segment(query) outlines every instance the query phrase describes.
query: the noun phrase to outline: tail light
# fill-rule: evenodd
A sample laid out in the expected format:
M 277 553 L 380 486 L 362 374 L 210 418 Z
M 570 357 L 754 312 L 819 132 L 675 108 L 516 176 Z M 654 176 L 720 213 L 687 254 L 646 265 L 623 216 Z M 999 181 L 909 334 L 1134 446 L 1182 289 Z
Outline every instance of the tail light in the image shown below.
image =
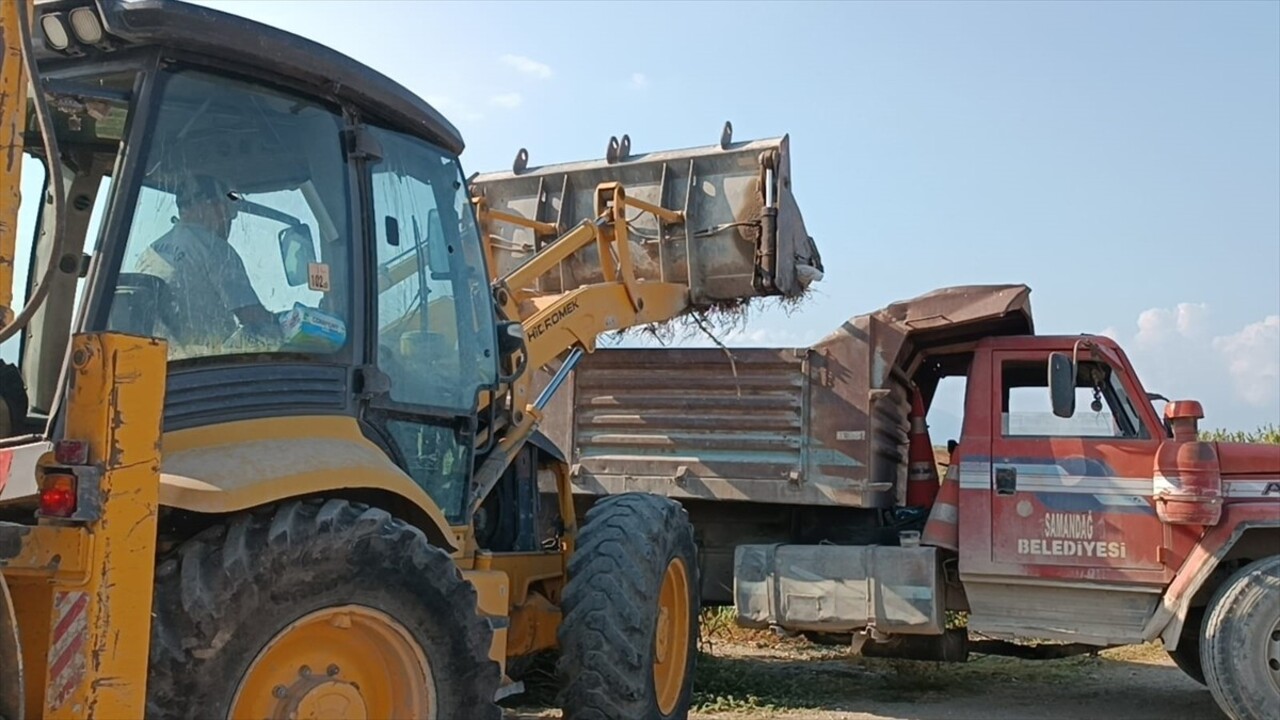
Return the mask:
M 48 517 L 69 518 L 75 514 L 78 506 L 77 477 L 73 474 L 58 472 L 48 472 L 44 475 L 39 494 L 39 514 Z
M 38 517 L 64 519 L 76 521 L 91 521 L 97 518 L 100 510 L 96 489 L 98 485 L 98 471 L 90 465 L 90 444 L 83 440 L 64 439 L 54 442 L 52 461 L 57 465 L 43 467 L 38 476 Z

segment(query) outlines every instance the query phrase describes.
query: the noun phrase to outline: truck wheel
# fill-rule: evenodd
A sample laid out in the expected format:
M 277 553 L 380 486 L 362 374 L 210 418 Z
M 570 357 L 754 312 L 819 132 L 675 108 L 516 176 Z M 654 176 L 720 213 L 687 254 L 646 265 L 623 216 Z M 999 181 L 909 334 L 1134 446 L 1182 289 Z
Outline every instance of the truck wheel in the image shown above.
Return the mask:
M 562 687 L 559 702 L 566 720 L 587 719 L 665 720 L 688 717 L 697 648 L 700 587 L 694 534 L 685 510 L 674 500 L 643 493 L 626 493 L 600 499 L 586 514 L 569 567 L 562 603 L 563 618 L 558 634 L 560 657 L 557 668 Z
M 1201 661 L 1201 650 L 1203 631 L 1204 607 L 1189 608 L 1176 650 L 1168 651 L 1170 657 L 1178 668 L 1195 681 L 1201 684 L 1206 684 Z
M 1280 555 L 1252 562 L 1233 574 L 1216 592 L 1208 607 L 1201 656 L 1206 682 L 1220 708 L 1233 720 L 1259 720 L 1270 717 L 1280 705 Z
M 420 531 L 380 509 L 337 499 L 286 502 L 271 509 L 238 514 L 181 544 L 157 565 L 148 687 L 148 716 L 193 718 L 408 717 L 432 719 L 501 717 L 493 698 L 500 682 L 498 666 L 488 658 L 492 631 L 477 611 L 477 595 L 444 550 L 431 545 Z

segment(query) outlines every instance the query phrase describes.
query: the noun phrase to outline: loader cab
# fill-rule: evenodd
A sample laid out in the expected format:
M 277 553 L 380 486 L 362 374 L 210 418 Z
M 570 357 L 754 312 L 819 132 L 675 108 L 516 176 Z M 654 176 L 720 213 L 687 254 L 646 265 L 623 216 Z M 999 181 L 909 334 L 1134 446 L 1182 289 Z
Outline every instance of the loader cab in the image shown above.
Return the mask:
M 107 2 L 37 2 L 38 54 L 51 99 L 67 196 L 66 231 L 49 300 L 26 330 L 13 357 L 26 393 L 12 402 L 31 409 L 10 434 L 59 433 L 64 361 L 71 332 L 105 330 L 165 338 L 169 345 L 169 376 L 164 420 L 166 432 L 251 420 L 306 415 L 356 417 L 372 439 L 459 524 L 482 424 L 477 405 L 498 390 L 497 336 L 484 256 L 459 157 L 463 144 L 454 127 L 417 97 L 332 50 L 222 13 L 182 3 Z M 42 174 L 27 172 L 30 236 L 25 239 L 27 272 L 16 302 L 30 296 L 48 259 L 52 215 L 36 184 Z M 46 164 L 34 120 L 28 121 L 27 152 L 39 170 Z M 96 37 L 82 37 L 88 11 L 97 25 Z

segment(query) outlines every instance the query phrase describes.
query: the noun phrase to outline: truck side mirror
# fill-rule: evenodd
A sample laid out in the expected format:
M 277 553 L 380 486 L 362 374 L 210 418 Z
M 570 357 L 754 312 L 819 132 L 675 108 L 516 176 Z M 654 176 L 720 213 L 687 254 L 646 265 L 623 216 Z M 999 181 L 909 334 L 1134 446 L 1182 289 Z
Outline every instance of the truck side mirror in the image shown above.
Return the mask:
M 1052 410 L 1055 415 L 1062 418 L 1069 418 L 1073 416 L 1075 408 L 1075 383 L 1076 371 L 1073 361 L 1067 353 L 1055 352 L 1049 356 L 1048 369 L 1048 381 L 1051 399 Z

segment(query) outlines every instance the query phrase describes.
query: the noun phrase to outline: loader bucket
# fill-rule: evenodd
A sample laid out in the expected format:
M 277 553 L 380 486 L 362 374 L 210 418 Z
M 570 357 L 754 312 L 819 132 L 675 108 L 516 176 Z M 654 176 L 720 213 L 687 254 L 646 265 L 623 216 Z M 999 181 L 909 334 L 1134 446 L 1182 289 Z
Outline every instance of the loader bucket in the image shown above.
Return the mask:
M 543 247 L 582 222 L 592 222 L 602 211 L 601 199 L 610 183 L 621 184 L 627 197 L 683 214 L 679 220 L 661 219 L 656 212 L 627 208 L 628 238 L 637 279 L 687 285 L 692 306 L 703 307 L 764 296 L 799 297 L 821 274 L 821 260 L 792 195 L 788 137 L 733 143 L 728 124 L 719 145 L 630 156 L 629 139 L 611 141 L 605 159 L 527 168 L 527 152 L 521 149 L 511 171 L 477 174 L 469 184 L 477 206 L 542 224 L 536 228 L 482 219 L 482 230 L 489 242 L 493 277 L 505 277 Z M 557 295 L 604 279 L 596 246 L 587 246 L 539 278 L 534 294 Z

